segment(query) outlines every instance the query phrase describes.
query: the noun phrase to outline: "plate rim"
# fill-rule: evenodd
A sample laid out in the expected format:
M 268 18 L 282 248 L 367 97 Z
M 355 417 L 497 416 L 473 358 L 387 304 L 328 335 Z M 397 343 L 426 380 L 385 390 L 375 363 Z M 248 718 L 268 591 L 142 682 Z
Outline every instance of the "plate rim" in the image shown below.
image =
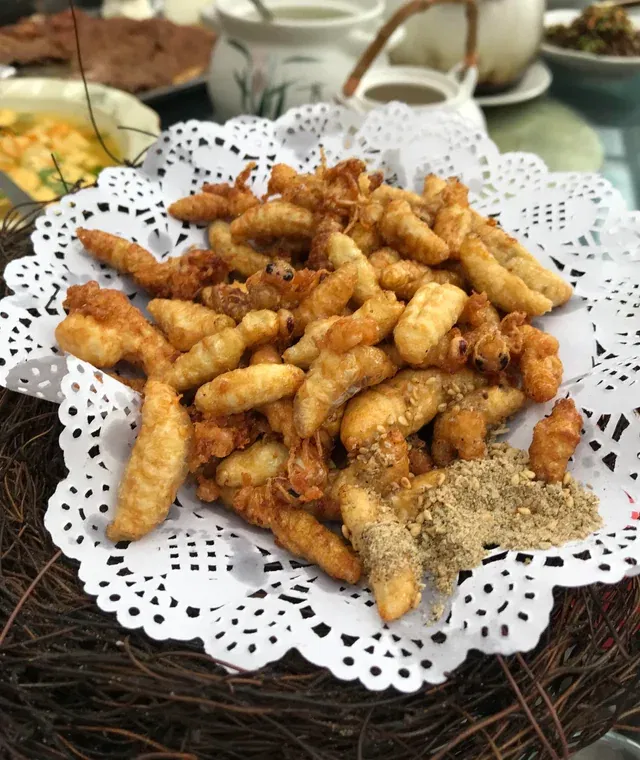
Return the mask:
M 537 87 L 531 87 L 529 90 L 518 92 L 519 84 L 514 87 L 499 94 L 474 97 L 474 101 L 482 108 L 489 107 L 496 107 L 510 105 L 515 105 L 532 100 L 547 92 L 553 81 L 553 74 L 550 68 L 546 62 L 540 58 L 536 58 L 526 69 L 523 77 L 531 70 L 536 68 L 540 71 L 544 78 Z

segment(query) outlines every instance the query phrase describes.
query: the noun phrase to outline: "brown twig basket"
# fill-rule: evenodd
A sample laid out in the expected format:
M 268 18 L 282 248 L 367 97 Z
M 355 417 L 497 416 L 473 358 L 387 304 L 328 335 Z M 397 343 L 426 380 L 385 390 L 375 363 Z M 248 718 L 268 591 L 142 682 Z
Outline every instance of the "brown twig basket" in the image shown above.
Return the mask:
M 156 642 L 140 632 L 123 630 L 114 616 L 104 613 L 84 594 L 74 563 L 60 557 L 43 526 L 43 515 L 48 497 L 64 474 L 56 406 L 4 390 L 0 394 L 0 758 L 23 760 L 151 760 L 157 758 L 188 760 L 334 760 L 357 757 L 369 760 L 450 759 L 474 760 L 534 758 L 565 758 L 614 727 L 631 729 L 640 714 L 640 578 L 630 579 L 617 585 L 558 590 L 550 624 L 535 651 L 511 657 L 472 656 L 440 686 L 426 686 L 411 696 L 392 691 L 368 692 L 357 682 L 342 682 L 293 653 L 257 673 L 227 674 L 194 643 Z M 31 252 L 28 228 L 0 231 L 0 272 L 9 260 Z

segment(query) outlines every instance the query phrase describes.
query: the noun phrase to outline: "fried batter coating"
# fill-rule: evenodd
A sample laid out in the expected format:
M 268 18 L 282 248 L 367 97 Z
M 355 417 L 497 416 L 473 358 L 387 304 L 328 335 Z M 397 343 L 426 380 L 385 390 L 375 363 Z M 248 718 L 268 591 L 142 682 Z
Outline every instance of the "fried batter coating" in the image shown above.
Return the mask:
M 184 390 L 201 385 L 223 373 L 236 369 L 245 350 L 252 346 L 273 341 L 277 337 L 279 329 L 278 315 L 271 310 L 252 311 L 245 316 L 237 327 L 225 329 L 218 333 L 206 337 L 197 343 L 186 353 L 178 357 L 174 363 L 167 371 L 163 379 L 178 390 Z
M 428 210 L 434 217 L 442 209 L 446 207 L 459 206 L 465 207 L 468 206 L 468 188 L 455 177 L 451 177 L 446 180 L 440 178 L 433 174 L 429 174 L 424 178 L 423 195 L 424 202 Z
M 353 294 L 353 299 L 356 304 L 361 305 L 368 299 L 374 297 L 382 292 L 378 282 L 375 270 L 366 257 L 349 236 L 336 232 L 330 236 L 327 245 L 328 257 L 335 270 L 349 263 L 353 263 L 357 269 L 357 279 Z
M 346 232 L 354 241 L 357 246 L 364 255 L 368 256 L 383 246 L 383 240 L 378 230 L 377 226 L 365 223 L 361 221 L 356 221 Z
M 141 427 L 119 487 L 115 515 L 106 532 L 109 539 L 116 542 L 122 540 L 138 540 L 148 533 L 165 519 L 180 487 L 185 480 L 188 470 L 187 464 L 193 431 L 187 410 L 180 405 L 180 398 L 171 387 L 159 381 L 149 380 L 146 385 L 141 414 Z
M 70 314 L 56 327 L 55 336 L 61 348 L 83 360 L 100 367 L 112 367 L 123 359 L 143 368 L 148 377 L 159 376 L 169 369 L 177 352 L 166 340 L 162 334 L 145 319 L 141 312 L 132 305 L 124 293 L 110 289 L 101 289 L 94 280 L 82 285 L 74 285 L 69 288 L 63 306 Z
M 304 380 L 304 372 L 293 365 L 260 364 L 226 372 L 200 387 L 195 395 L 195 404 L 198 409 L 209 414 L 232 414 L 257 408 L 282 398 L 294 395 Z
M 372 589 L 381 618 L 387 622 L 397 619 L 419 604 L 421 599 L 421 581 L 422 571 L 414 543 L 407 528 L 401 524 L 392 509 L 388 506 L 372 491 L 357 486 L 347 485 L 340 490 L 341 510 L 345 526 L 350 536 L 350 540 L 362 559 L 365 571 Z
M 333 532 L 319 523 L 317 519 L 302 509 L 291 507 L 284 499 L 278 504 L 278 492 L 267 484 L 257 488 L 248 487 L 240 489 L 233 500 L 233 509 L 251 524 L 270 529 L 274 535 L 278 544 L 292 553 L 318 565 L 330 576 L 351 583 L 357 583 L 361 574 L 360 561 L 355 553 Z
M 355 264 L 350 263 L 341 267 L 320 282 L 293 312 L 295 324 L 294 335 L 301 335 L 309 323 L 319 319 L 323 319 L 341 313 L 348 303 L 354 291 L 357 281 L 357 268 Z
M 452 284 L 459 287 L 463 284 L 461 279 L 455 272 L 430 268 L 424 264 L 408 259 L 402 259 L 388 265 L 379 275 L 379 282 L 382 287 L 393 292 L 403 300 L 410 300 L 421 286 L 430 282 L 441 284 Z
M 410 473 L 409 452 L 408 443 L 398 427 L 393 427 L 378 437 L 373 444 L 350 454 L 350 463 L 346 469 L 340 471 L 333 487 L 336 494 L 343 485 L 348 483 L 370 488 L 378 493 L 386 496 L 389 491 L 397 490 L 400 486 L 401 481 L 406 482 Z
M 293 364 L 303 369 L 308 369 L 313 361 L 316 359 L 320 352 L 320 344 L 332 325 L 339 321 L 341 318 L 337 316 L 332 316 L 324 319 L 320 319 L 310 322 L 307 326 L 302 337 L 293 345 L 283 352 L 283 358 L 286 363 Z
M 574 289 L 557 274 L 543 267 L 538 260 L 517 241 L 494 223 L 489 222 L 476 227 L 476 232 L 489 251 L 502 267 L 514 275 L 520 278 L 529 288 L 550 300 L 553 306 L 559 306 L 565 303 L 570 299 Z
M 406 307 L 399 319 L 394 331 L 394 341 L 402 357 L 411 364 L 421 364 L 425 359 L 427 354 L 454 325 L 461 313 L 468 298 L 465 292 L 453 285 L 445 284 L 428 283 L 421 286 Z
M 318 223 L 315 234 L 312 240 L 306 264 L 309 268 L 318 270 L 323 269 L 330 271 L 334 268 L 328 256 L 328 245 L 331 238 L 334 233 L 342 233 L 344 225 L 338 219 L 333 216 L 327 215 Z
M 502 333 L 500 316 L 495 308 L 489 301 L 485 293 L 479 294 L 475 293 L 470 296 L 458 321 L 463 327 L 463 334 L 468 346 L 468 351 L 472 364 L 478 371 L 490 373 L 497 373 L 506 369 L 510 361 L 510 340 Z M 525 315 L 521 315 L 517 318 L 524 320 Z M 513 317 L 509 323 L 513 323 Z
M 341 440 L 348 452 L 370 445 L 382 433 L 397 425 L 405 437 L 416 432 L 435 417 L 441 405 L 449 401 L 451 394 L 466 394 L 487 384 L 483 376 L 466 369 L 450 374 L 439 369 L 416 370 L 408 368 L 398 373 L 395 377 L 360 394 L 348 402 L 341 426 Z
M 278 441 L 272 439 L 264 438 L 240 451 L 234 451 L 219 464 L 216 471 L 216 481 L 219 486 L 239 487 L 249 485 L 262 485 L 270 479 L 284 472 L 289 455 L 289 451 L 287 447 Z
M 388 247 L 384 247 L 377 249 L 369 255 L 369 261 L 376 272 L 379 281 L 385 269 L 390 266 L 401 260 L 400 254 L 392 248 Z
M 485 292 L 492 303 L 506 312 L 521 311 L 530 316 L 539 316 L 551 310 L 553 304 L 547 297 L 529 288 L 521 278 L 504 268 L 491 254 L 478 236 L 469 234 L 465 239 L 460 249 L 460 258 L 466 275 L 475 290 L 479 293 Z
M 452 256 L 456 257 L 465 238 L 473 229 L 474 225 L 474 218 L 472 212 L 468 207 L 455 204 L 455 205 L 444 207 L 437 214 L 433 228 L 434 233 L 447 243 Z
M 440 469 L 433 469 L 428 472 L 418 475 L 411 481 L 410 488 L 401 489 L 390 495 L 389 502 L 395 514 L 403 525 L 414 520 L 424 507 L 423 495 L 427 491 L 444 483 L 446 479 L 446 470 Z
M 169 258 L 161 262 L 157 261 L 150 252 L 138 245 L 122 238 L 102 231 L 77 228 L 76 233 L 86 250 L 101 262 L 109 264 L 118 271 L 132 276 L 135 282 L 156 297 L 190 300 L 194 299 L 202 288 L 222 281 L 228 273 L 227 265 L 218 255 L 211 251 L 194 250 L 176 258 Z
M 556 338 L 551 335 L 529 325 L 523 325 L 520 329 L 522 340 L 522 352 L 520 356 L 520 369 L 522 376 L 523 389 L 527 396 L 538 403 L 543 403 L 550 400 L 555 396 L 562 381 L 563 365 L 558 355 L 559 344 Z
M 405 189 L 391 186 L 387 184 L 383 184 L 371 193 L 370 198 L 372 202 L 386 206 L 395 201 L 402 201 L 408 203 L 412 210 L 421 218 L 429 224 L 431 220 L 430 215 L 427 210 L 424 197 L 412 191 Z
M 230 271 L 235 271 L 245 277 L 249 277 L 265 269 L 271 260 L 268 256 L 255 250 L 250 246 L 235 242 L 231 236 L 230 225 L 223 221 L 215 221 L 208 227 L 208 238 L 210 247 L 225 263 Z
M 264 420 L 257 414 L 250 412 L 242 414 L 215 417 L 198 413 L 194 411 L 193 416 L 194 440 L 190 455 L 189 466 L 190 472 L 194 473 L 212 460 L 224 459 L 237 449 L 243 449 L 250 445 L 261 435 L 268 432 L 268 428 Z
M 419 368 L 437 367 L 451 373 L 456 372 L 462 368 L 466 363 L 469 349 L 467 340 L 462 335 L 458 328 L 452 328 L 433 346 L 428 350 L 423 361 L 420 363 Z
M 261 241 L 279 238 L 309 239 L 313 237 L 316 227 L 316 220 L 312 212 L 299 206 L 283 201 L 271 201 L 248 209 L 231 223 L 230 229 L 233 239 L 239 241 L 254 240 Z
M 294 399 L 294 420 L 299 436 L 306 439 L 318 430 L 331 411 L 343 404 L 362 389 L 380 383 L 395 372 L 395 367 L 382 350 L 369 346 L 357 346 L 348 352 L 340 355 L 324 349 L 313 363 Z
M 534 427 L 532 442 L 529 449 L 529 466 L 538 479 L 551 483 L 557 483 L 563 480 L 569 460 L 574 453 L 580 441 L 583 420 L 575 405 L 574 399 L 566 398 L 557 401 L 554 405 L 551 415 L 540 420 Z
M 389 203 L 379 224 L 379 229 L 386 243 L 396 249 L 404 256 L 424 264 L 431 265 L 438 264 L 449 258 L 450 252 L 447 244 L 432 231 L 428 225 L 415 214 L 408 202 L 400 200 Z
M 413 434 L 407 437 L 407 443 L 409 448 L 408 453 L 410 471 L 414 476 L 422 475 L 434 469 L 434 464 L 426 444 L 417 434 Z
M 494 386 L 486 389 L 479 389 L 467 395 L 459 402 L 438 416 L 435 421 L 432 448 L 432 454 L 434 461 L 438 466 L 443 467 L 451 463 L 457 454 L 462 459 L 468 460 L 486 457 L 486 438 L 488 429 L 502 423 L 520 409 L 525 401 L 525 394 L 516 388 Z
M 235 322 L 229 316 L 218 314 L 204 306 L 188 301 L 184 301 L 176 299 L 154 299 L 149 302 L 147 309 L 169 341 L 175 348 L 181 351 L 187 351 L 204 337 L 217 333 L 226 328 L 235 327 Z

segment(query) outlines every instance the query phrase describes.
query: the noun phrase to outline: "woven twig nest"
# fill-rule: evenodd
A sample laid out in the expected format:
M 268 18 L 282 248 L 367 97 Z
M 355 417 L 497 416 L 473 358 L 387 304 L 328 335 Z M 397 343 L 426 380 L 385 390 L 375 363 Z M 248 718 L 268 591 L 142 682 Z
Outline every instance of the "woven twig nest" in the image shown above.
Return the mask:
M 0 405 L 0 757 L 46 760 L 53 758 L 154 758 L 323 759 L 359 757 L 371 760 L 420 758 L 473 760 L 544 757 L 563 758 L 598 738 L 614 726 L 625 727 L 640 711 L 640 579 L 627 580 L 617 585 L 558 590 L 550 626 L 534 651 L 509 658 L 472 655 L 442 686 L 427 686 L 413 694 L 368 692 L 357 682 L 342 682 L 293 653 L 258 673 L 225 673 L 198 645 L 153 641 L 144 634 L 122 630 L 114 616 L 102 613 L 84 593 L 73 563 L 59 556 L 44 527 L 43 515 L 47 499 L 64 473 L 56 406 L 2 390 Z M 28 227 L 20 231 L 0 232 L 0 265 L 29 251 Z

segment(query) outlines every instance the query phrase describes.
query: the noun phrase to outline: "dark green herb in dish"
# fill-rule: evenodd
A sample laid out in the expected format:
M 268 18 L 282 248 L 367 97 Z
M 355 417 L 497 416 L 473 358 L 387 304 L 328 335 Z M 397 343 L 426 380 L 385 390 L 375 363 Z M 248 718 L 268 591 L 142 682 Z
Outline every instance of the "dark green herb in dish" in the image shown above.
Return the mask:
M 624 8 L 607 5 L 593 5 L 588 7 L 569 25 L 557 25 L 546 29 L 546 41 L 561 47 L 599 55 L 626 56 L 640 56 L 640 33 L 635 28 Z

